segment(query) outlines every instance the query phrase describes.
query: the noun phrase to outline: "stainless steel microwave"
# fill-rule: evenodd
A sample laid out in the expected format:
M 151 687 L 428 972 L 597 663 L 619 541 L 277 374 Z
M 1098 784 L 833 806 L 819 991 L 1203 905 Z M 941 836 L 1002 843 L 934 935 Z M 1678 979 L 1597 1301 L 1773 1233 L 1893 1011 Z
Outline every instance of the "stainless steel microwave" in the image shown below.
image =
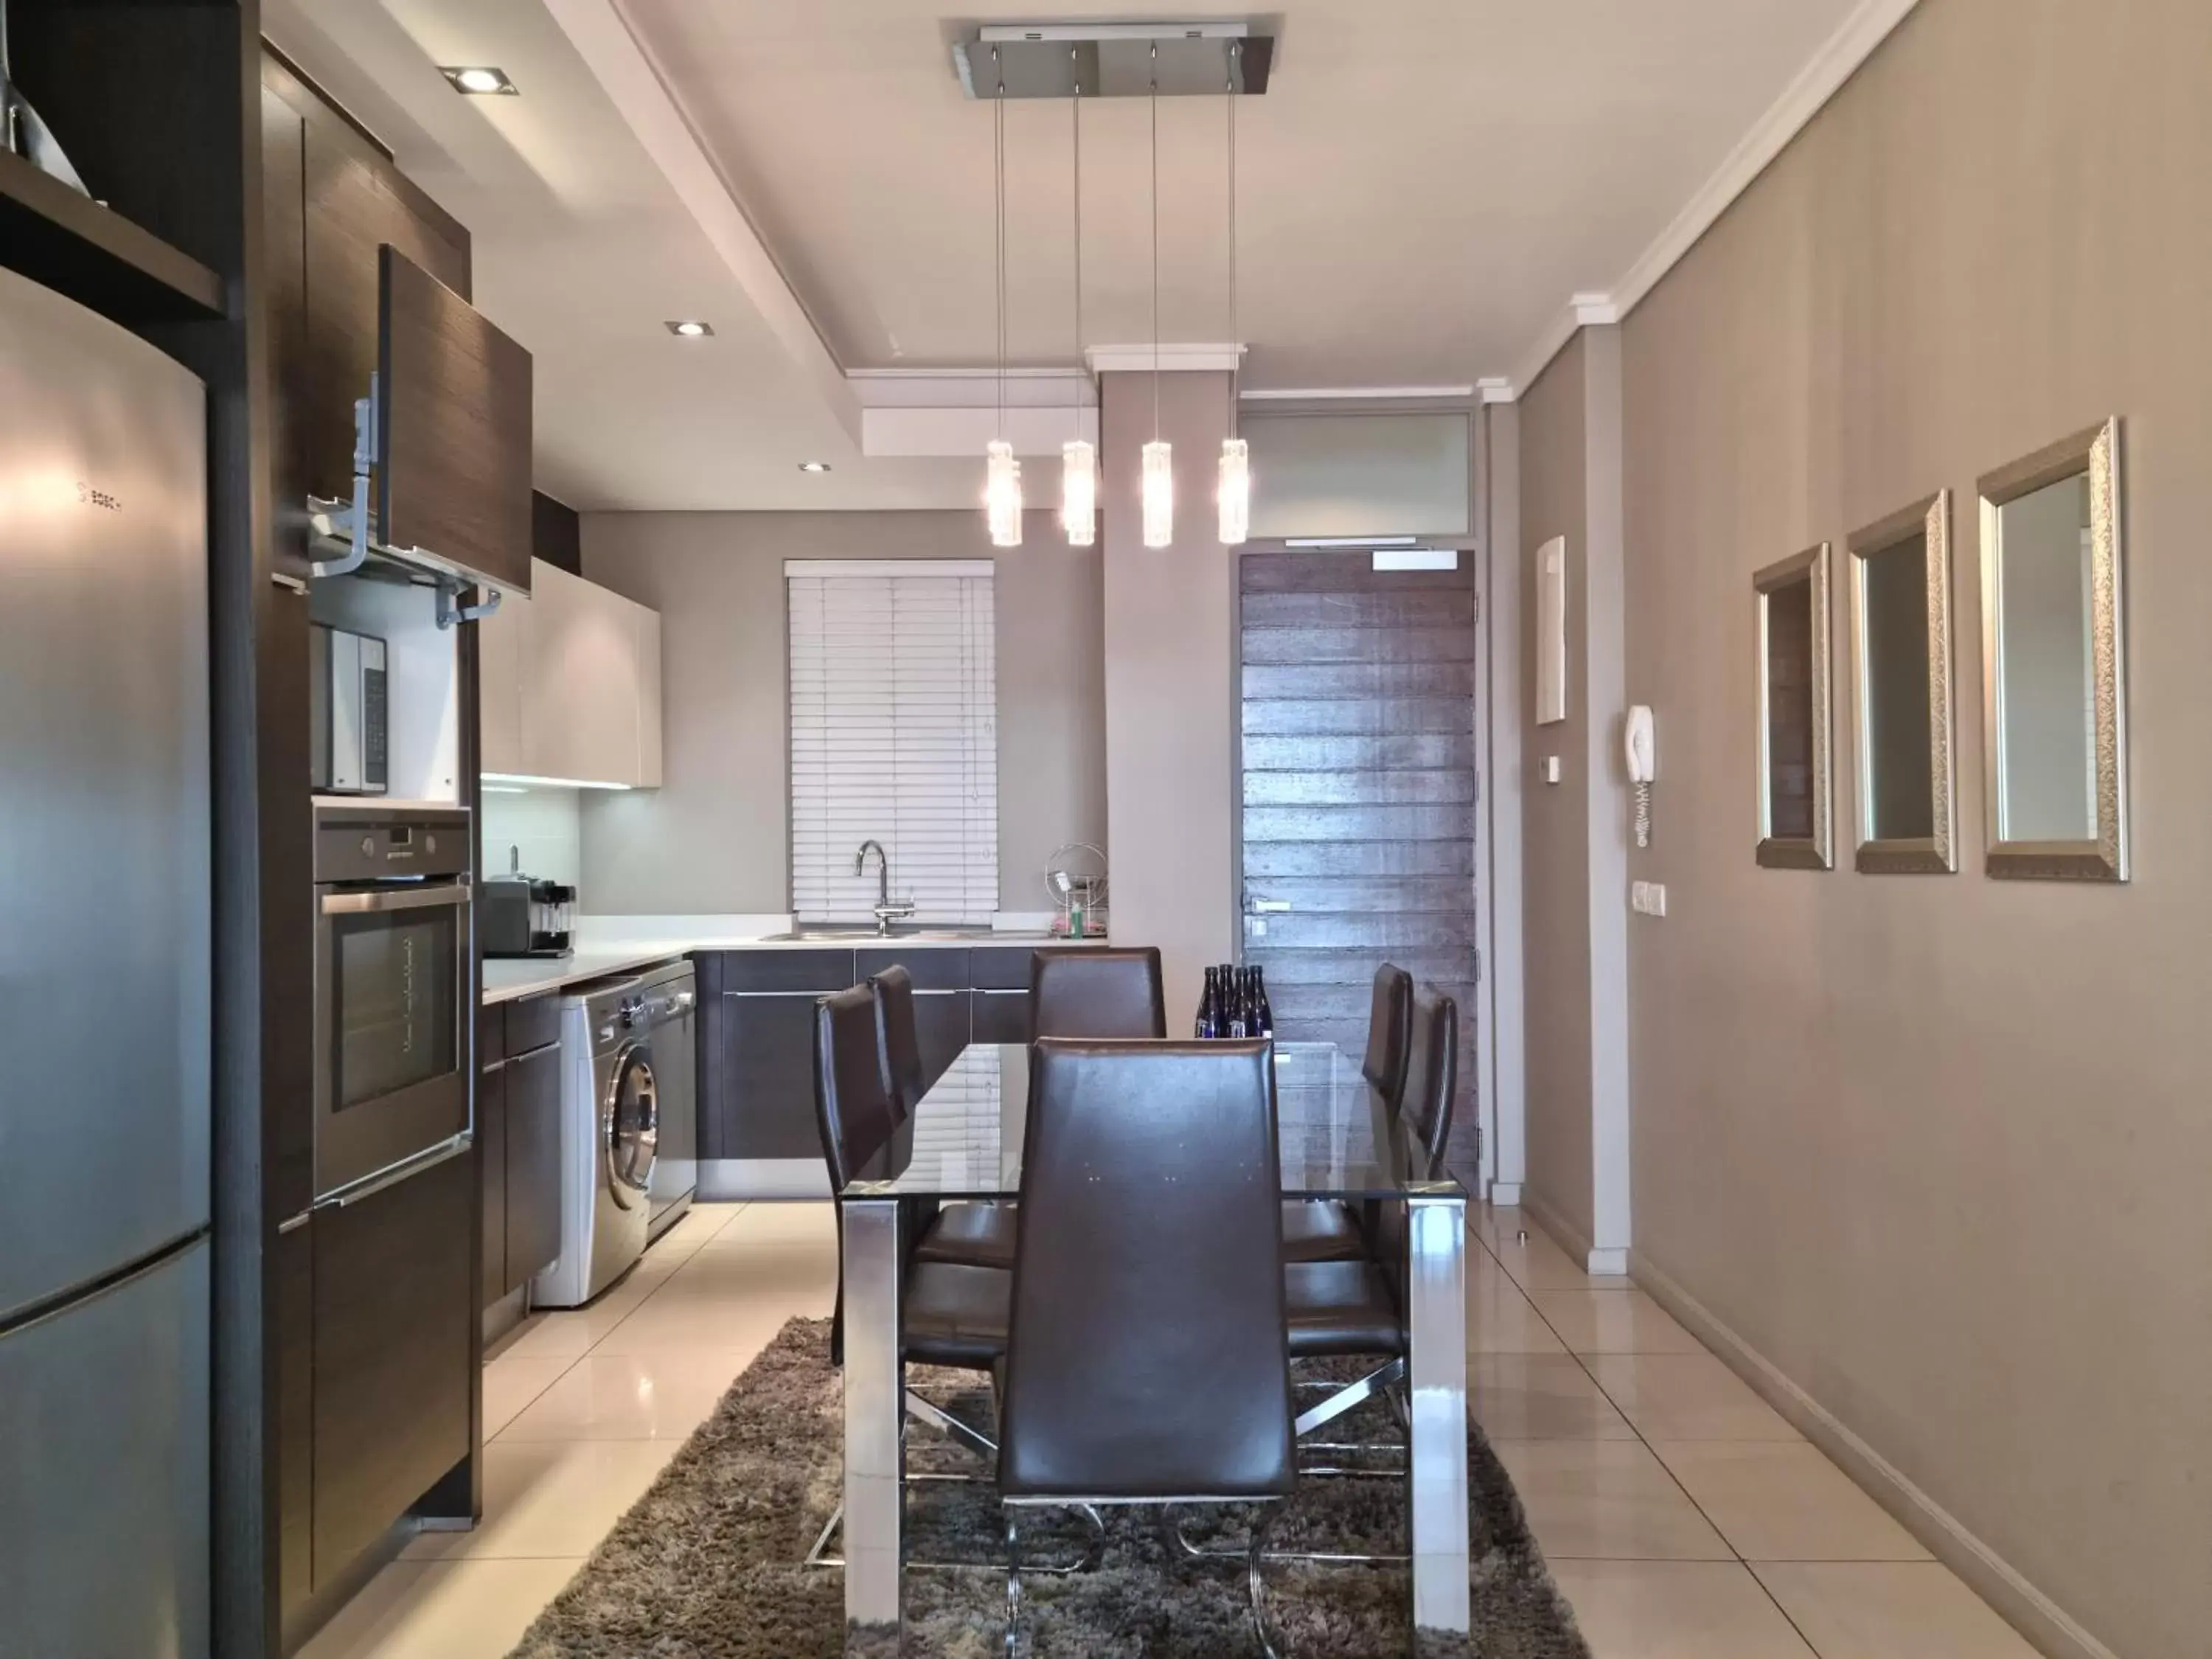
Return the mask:
M 379 795 L 387 791 L 389 688 L 386 640 L 316 623 L 310 632 L 310 695 L 312 787 L 319 793 Z

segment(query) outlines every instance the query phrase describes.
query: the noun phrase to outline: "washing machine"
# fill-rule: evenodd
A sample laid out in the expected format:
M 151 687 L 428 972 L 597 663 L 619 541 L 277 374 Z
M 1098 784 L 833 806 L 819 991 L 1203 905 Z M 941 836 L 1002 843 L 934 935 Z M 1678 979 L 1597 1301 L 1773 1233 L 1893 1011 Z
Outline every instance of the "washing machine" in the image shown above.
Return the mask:
M 639 1259 L 646 1245 L 659 1130 L 660 1097 L 654 1072 L 649 1017 L 641 977 L 634 975 L 588 982 L 569 989 L 562 1004 L 562 1227 L 560 1255 L 532 1283 L 532 1306 L 562 1308 L 582 1305 L 608 1287 Z

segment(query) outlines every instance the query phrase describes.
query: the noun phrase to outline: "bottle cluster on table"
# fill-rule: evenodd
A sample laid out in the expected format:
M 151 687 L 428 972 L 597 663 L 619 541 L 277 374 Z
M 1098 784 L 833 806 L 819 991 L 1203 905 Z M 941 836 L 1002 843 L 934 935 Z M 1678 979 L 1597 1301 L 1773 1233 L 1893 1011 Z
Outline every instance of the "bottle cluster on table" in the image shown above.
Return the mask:
M 1275 1027 L 1261 968 L 1222 965 L 1208 968 L 1195 1022 L 1195 1036 L 1200 1040 L 1273 1037 Z

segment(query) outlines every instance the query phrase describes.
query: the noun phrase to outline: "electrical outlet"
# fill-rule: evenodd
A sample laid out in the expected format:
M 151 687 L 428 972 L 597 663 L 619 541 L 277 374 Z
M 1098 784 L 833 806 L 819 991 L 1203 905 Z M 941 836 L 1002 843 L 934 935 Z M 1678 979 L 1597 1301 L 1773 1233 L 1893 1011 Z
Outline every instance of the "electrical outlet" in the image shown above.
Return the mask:
M 1555 755 L 1545 757 L 1541 763 L 1541 775 L 1545 784 L 1556 786 L 1562 781 L 1562 769 L 1560 757 Z
M 1636 913 L 1658 917 L 1666 916 L 1666 889 L 1662 884 L 1638 881 L 1632 885 L 1632 908 Z

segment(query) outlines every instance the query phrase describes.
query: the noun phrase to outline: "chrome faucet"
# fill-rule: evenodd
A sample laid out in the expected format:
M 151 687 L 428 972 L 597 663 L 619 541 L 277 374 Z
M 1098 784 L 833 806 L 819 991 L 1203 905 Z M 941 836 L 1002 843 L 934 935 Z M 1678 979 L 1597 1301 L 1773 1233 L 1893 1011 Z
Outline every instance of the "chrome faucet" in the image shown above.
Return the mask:
M 878 862 L 879 884 L 878 901 L 873 908 L 878 936 L 890 936 L 893 921 L 912 916 L 916 908 L 910 899 L 896 902 L 890 900 L 888 890 L 889 873 L 888 857 L 880 842 L 872 838 L 860 844 L 854 860 L 854 873 L 856 877 L 864 873 L 869 853 L 872 850 Z

